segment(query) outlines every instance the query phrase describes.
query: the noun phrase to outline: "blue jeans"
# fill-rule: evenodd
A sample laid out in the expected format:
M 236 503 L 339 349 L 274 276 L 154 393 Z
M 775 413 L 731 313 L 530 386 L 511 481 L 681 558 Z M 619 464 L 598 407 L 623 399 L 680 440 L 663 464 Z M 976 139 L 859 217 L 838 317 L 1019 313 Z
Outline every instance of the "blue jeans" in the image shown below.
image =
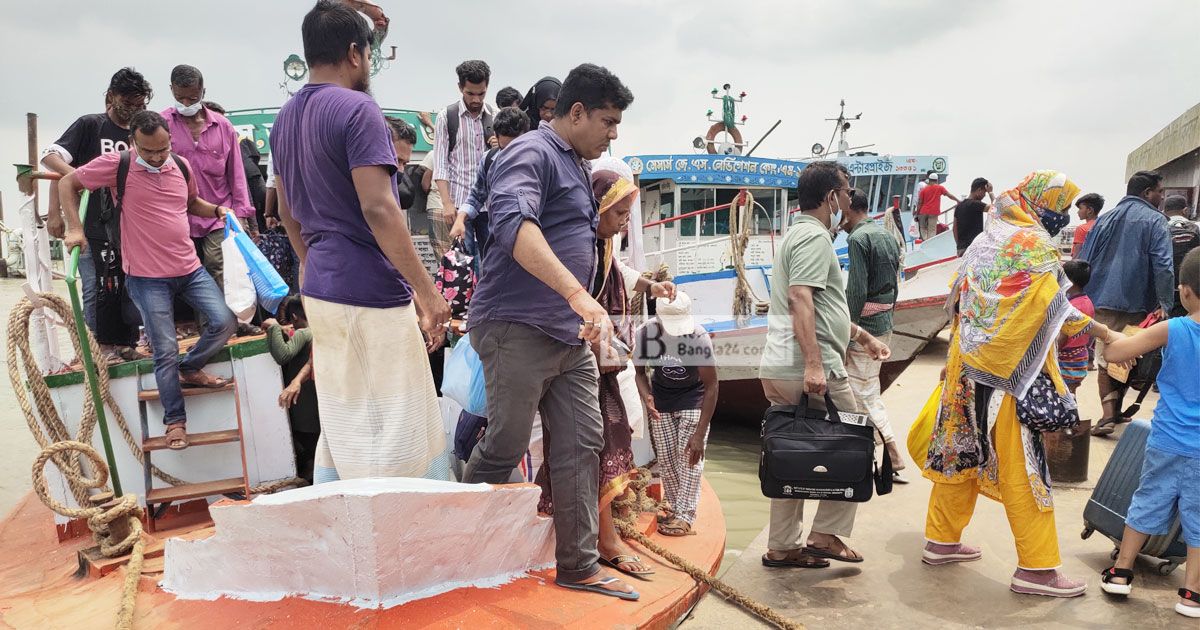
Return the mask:
M 200 267 L 189 275 L 167 278 L 149 278 L 126 275 L 126 286 L 143 319 L 143 324 L 152 346 L 156 381 L 164 411 L 164 424 L 186 422 L 186 414 L 179 376 L 180 372 L 194 372 L 199 370 L 221 349 L 236 330 L 236 319 L 225 303 L 224 298 L 216 283 L 204 268 Z M 180 360 L 174 320 L 173 299 L 179 296 L 203 317 L 204 325 L 200 339 L 188 354 Z
M 105 242 L 94 239 L 89 239 L 89 250 L 80 253 L 78 268 L 78 274 L 82 290 L 82 304 L 85 324 L 94 334 L 96 329 L 96 321 L 98 286 L 97 272 L 92 249 Z

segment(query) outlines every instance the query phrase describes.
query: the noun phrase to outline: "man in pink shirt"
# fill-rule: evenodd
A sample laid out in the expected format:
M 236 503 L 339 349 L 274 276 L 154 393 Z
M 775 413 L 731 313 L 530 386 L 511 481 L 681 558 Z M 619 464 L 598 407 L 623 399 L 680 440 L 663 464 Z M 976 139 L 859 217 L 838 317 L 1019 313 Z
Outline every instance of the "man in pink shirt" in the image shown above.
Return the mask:
M 205 92 L 202 74 L 193 66 L 179 65 L 172 70 L 170 88 L 176 103 L 161 113 L 167 122 L 173 151 L 195 167 L 192 172 L 200 197 L 219 205 L 232 208 L 250 236 L 256 239 L 258 230 L 254 208 L 249 195 L 237 131 L 224 116 L 203 106 Z M 223 287 L 223 263 L 221 245 L 224 236 L 222 222 L 215 218 L 190 216 L 190 237 L 196 240 L 204 265 L 219 287 Z
M 189 217 L 194 216 L 218 221 L 233 219 L 233 210 L 207 202 L 197 194 L 196 170 L 183 158 L 171 153 L 171 138 L 164 118 L 153 111 L 140 111 L 130 122 L 130 150 L 104 154 L 64 177 L 58 186 L 67 224 L 65 243 L 68 251 L 75 246 L 88 247 L 78 212 L 81 190 L 118 189 L 118 169 L 123 155 L 129 162 L 122 200 L 118 200 L 121 256 L 129 294 L 140 312 L 153 349 L 155 377 L 163 409 L 169 447 L 176 450 L 188 447 L 182 386 L 223 387 L 227 380 L 205 373 L 202 368 L 225 344 L 236 329 L 236 322 L 213 278 L 202 267 L 189 234 Z M 199 342 L 181 360 L 175 333 L 173 301 L 179 296 L 200 314 L 205 322 Z

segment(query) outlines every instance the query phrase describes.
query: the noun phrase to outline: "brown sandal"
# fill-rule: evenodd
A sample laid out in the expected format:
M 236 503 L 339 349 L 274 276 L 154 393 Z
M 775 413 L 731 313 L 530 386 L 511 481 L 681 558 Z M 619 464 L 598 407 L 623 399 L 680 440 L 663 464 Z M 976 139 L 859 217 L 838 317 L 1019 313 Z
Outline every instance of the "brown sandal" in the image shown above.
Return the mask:
M 172 450 L 185 450 L 189 445 L 186 432 L 185 423 L 180 422 L 168 425 L 165 436 L 168 446 Z
M 678 518 L 673 518 L 666 522 L 660 522 L 657 526 L 658 533 L 666 536 L 677 537 L 681 537 L 695 534 L 690 524 Z
M 194 372 L 179 372 L 179 379 L 182 386 L 187 387 L 195 387 L 219 389 L 228 385 L 229 380 L 222 377 L 218 377 L 207 373 L 202 370 L 198 370 Z

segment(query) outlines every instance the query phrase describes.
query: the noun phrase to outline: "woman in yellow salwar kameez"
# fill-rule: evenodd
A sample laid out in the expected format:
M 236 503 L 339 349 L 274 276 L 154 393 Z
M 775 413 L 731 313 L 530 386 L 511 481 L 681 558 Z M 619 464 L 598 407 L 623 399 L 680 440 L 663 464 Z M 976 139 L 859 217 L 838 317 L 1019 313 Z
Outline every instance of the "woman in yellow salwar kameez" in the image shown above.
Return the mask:
M 1061 597 L 1083 595 L 1087 585 L 1059 574 L 1060 558 L 1044 450 L 1037 427 L 1077 419 L 1074 403 L 1060 376 L 1053 347 L 1060 333 L 1070 336 L 1086 332 L 1105 339 L 1114 333 L 1071 307 L 1066 295 L 1068 284 L 1051 238 L 1068 222 L 1071 204 L 1080 189 L 1064 175 L 1054 171 L 1035 171 L 1018 186 L 995 199 L 996 213 L 986 230 L 970 246 L 952 283 L 947 306 L 952 318 L 951 337 L 942 397 L 923 474 L 934 482 L 928 509 L 923 562 L 935 565 L 979 559 L 981 550 L 961 544 L 961 533 L 970 521 L 979 493 L 1003 503 L 1017 547 L 1018 566 L 1010 585 L 1015 592 Z M 1028 421 L 1029 416 L 1043 416 L 1040 421 Z

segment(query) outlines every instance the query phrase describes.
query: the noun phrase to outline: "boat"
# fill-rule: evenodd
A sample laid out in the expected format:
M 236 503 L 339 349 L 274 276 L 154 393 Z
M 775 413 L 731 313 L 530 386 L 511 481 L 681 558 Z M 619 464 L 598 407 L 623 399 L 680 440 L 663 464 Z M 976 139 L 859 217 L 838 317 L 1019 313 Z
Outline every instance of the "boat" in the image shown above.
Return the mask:
M 912 215 L 918 182 L 934 171 L 945 181 L 950 171 L 946 155 L 881 155 L 864 152 L 795 159 L 774 159 L 739 154 L 740 133 L 733 141 L 713 142 L 698 138 L 694 145 L 699 153 L 631 155 L 624 158 L 636 177 L 641 199 L 641 255 L 648 270 L 665 264 L 676 285 L 691 296 L 696 317 L 712 338 L 722 387 L 718 407 L 722 417 L 760 418 L 767 405 L 758 380 L 759 361 L 766 334 L 765 306 L 769 304 L 771 267 L 777 241 L 782 239 L 795 213 L 795 186 L 801 170 L 818 159 L 834 159 L 851 173 L 851 185 L 867 194 L 869 216 L 881 220 L 890 213 L 905 241 L 902 278 L 895 310 L 891 357 L 881 369 L 881 386 L 886 388 L 950 321 L 944 309 L 951 278 L 958 265 L 953 234 L 949 229 L 925 241 L 916 238 Z M 758 311 L 735 316 L 734 301 L 741 274 Z M 739 258 L 735 260 L 731 227 L 739 225 L 738 211 L 748 240 Z M 846 235 L 839 233 L 833 242 L 844 269 L 847 265 Z M 844 113 L 836 119 L 843 136 L 840 146 L 846 150 Z

